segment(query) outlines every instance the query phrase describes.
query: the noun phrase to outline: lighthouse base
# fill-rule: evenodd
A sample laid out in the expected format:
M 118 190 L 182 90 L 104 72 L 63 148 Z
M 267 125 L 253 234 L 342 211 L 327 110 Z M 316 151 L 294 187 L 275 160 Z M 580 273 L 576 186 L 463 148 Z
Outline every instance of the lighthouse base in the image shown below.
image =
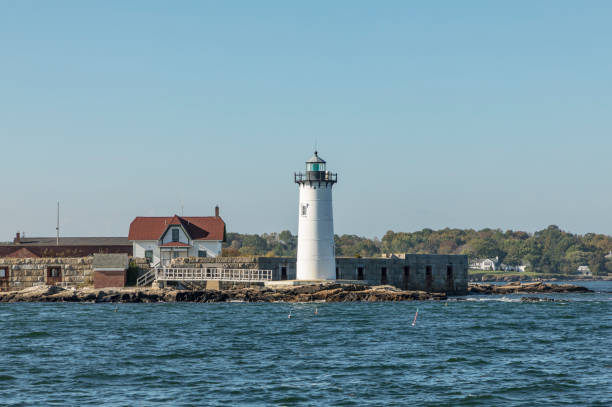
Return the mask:
M 304 286 L 315 285 L 328 284 L 351 285 L 372 285 L 366 281 L 360 280 L 282 280 L 280 281 L 268 281 L 263 284 L 267 287 L 279 287 Z
M 336 259 L 332 257 L 321 259 L 305 259 L 298 256 L 296 264 L 296 280 L 312 281 L 319 280 L 328 280 L 332 281 L 336 279 Z

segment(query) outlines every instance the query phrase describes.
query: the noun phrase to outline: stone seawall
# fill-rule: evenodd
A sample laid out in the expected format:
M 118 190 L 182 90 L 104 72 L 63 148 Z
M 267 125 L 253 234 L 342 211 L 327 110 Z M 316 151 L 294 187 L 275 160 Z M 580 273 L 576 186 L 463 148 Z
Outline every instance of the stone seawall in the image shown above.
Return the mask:
M 93 282 L 92 256 L 77 258 L 0 258 L 0 270 L 4 270 L 5 277 L 1 279 L 4 284 L 0 285 L 0 289 L 4 291 L 17 290 L 39 285 L 54 284 L 60 283 L 70 285 L 91 285 Z

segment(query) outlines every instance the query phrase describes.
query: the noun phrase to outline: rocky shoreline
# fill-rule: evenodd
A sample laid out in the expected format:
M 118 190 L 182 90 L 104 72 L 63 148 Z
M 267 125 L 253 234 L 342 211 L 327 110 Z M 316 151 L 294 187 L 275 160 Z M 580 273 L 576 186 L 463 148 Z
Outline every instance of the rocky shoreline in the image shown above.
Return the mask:
M 336 284 L 335 283 L 281 288 L 251 287 L 222 290 L 178 290 L 171 288 L 148 288 L 94 289 L 90 288 L 72 289 L 66 289 L 55 286 L 43 286 L 33 287 L 25 290 L 0 293 L 0 302 L 93 302 L 98 303 L 111 302 L 134 303 L 176 302 L 331 302 L 367 301 L 365 302 L 397 301 L 446 300 L 446 293 L 435 293 L 420 291 L 403 291 L 391 286 L 347 285 Z
M 36 286 L 24 290 L 0 293 L 0 302 L 81 302 L 104 303 L 108 302 L 135 303 L 178 302 L 342 302 L 365 301 L 365 302 L 447 300 L 447 295 L 442 293 L 419 291 L 404 291 L 391 286 L 374 286 L 354 284 L 342 284 L 330 283 L 323 284 L 278 288 L 258 287 L 238 288 L 222 290 L 179 290 L 172 288 L 139 288 L 131 287 L 118 289 L 66 288 L 55 286 Z M 514 283 L 506 285 L 482 284 L 469 284 L 468 294 L 516 294 L 539 293 L 584 293 L 592 291 L 584 287 L 568 284 L 537 283 Z
M 552 284 L 541 282 L 534 282 L 528 283 L 517 282 L 504 285 L 486 284 L 480 284 L 470 283 L 468 286 L 468 294 L 518 294 L 541 293 L 588 293 L 594 291 L 581 286 L 570 284 Z

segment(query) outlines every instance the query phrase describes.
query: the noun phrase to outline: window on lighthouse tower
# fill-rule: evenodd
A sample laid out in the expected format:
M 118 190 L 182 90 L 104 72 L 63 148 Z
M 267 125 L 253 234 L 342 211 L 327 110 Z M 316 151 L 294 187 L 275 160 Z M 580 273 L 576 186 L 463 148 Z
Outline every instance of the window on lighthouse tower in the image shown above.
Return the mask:
M 307 166 L 307 171 L 319 172 L 320 171 L 325 171 L 325 164 L 323 163 L 308 163 Z

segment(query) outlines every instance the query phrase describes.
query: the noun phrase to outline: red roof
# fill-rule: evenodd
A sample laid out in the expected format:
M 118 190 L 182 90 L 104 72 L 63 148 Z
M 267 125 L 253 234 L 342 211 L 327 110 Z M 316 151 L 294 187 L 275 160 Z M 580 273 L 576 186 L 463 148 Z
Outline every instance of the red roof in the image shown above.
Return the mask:
M 175 215 L 170 219 L 171 220 L 167 223 L 170 225 L 180 225 L 181 223 L 181 218 L 179 216 Z
M 202 240 L 225 241 L 225 224 L 221 217 L 212 216 L 206 217 L 180 217 L 175 215 L 172 217 L 136 217 L 130 225 L 128 240 L 132 241 L 137 240 L 159 240 L 170 225 L 182 225 L 192 240 Z
M 169 242 L 158 246 L 161 247 L 193 247 L 190 245 L 185 243 L 179 242 Z

